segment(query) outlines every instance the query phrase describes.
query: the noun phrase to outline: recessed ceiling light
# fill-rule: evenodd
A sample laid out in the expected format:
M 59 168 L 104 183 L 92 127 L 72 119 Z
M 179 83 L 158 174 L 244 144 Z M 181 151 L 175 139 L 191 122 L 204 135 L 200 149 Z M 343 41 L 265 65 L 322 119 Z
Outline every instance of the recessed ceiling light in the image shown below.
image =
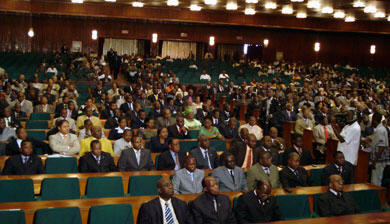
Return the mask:
M 384 12 L 376 12 L 374 15 L 375 18 L 385 18 L 386 16 Z
M 354 0 L 353 7 L 359 8 L 360 7 L 365 7 L 365 2 L 360 0 L 356 0 L 355 2 Z
M 276 9 L 277 7 L 276 3 L 274 2 L 266 2 L 265 4 L 265 8 L 268 9 Z
M 226 9 L 229 10 L 237 10 L 238 7 L 236 3 L 234 2 L 230 2 L 226 4 Z
M 364 9 L 364 12 L 367 13 L 375 13 L 377 10 L 375 6 L 371 5 L 370 6 L 366 6 Z
M 282 14 L 293 14 L 293 8 L 290 6 L 284 6 L 282 10 Z
M 303 2 L 305 0 L 291 0 L 291 2 Z
M 298 14 L 297 12 L 296 18 L 307 18 L 307 14 L 304 12 L 299 12 Z
M 317 0 L 309 0 L 308 4 L 307 5 L 308 8 L 319 9 L 321 5 L 319 1 Z
M 134 7 L 143 7 L 144 5 L 144 3 L 142 2 L 133 2 L 132 5 Z
M 168 0 L 167 3 L 168 6 L 178 6 L 179 4 L 178 0 Z
M 104 0 L 107 2 L 116 2 L 116 0 Z
M 334 18 L 344 18 L 345 17 L 345 13 L 342 11 L 336 11 L 334 14 Z
M 206 5 L 216 5 L 217 4 L 217 0 L 206 0 L 204 1 Z
M 355 17 L 353 16 L 348 16 L 345 18 L 345 22 L 355 22 Z
M 83 0 L 71 0 L 72 3 L 83 3 Z
M 245 14 L 248 15 L 254 15 L 255 14 L 255 10 L 252 8 L 246 8 L 245 10 Z
M 201 11 L 202 8 L 199 6 L 195 4 L 194 4 L 190 6 L 190 10 L 193 11 Z
M 246 3 L 251 4 L 257 4 L 258 2 L 258 0 L 246 0 Z
M 328 6 L 327 6 L 323 8 L 322 8 L 321 12 L 325 14 L 332 14 L 334 11 L 332 7 Z

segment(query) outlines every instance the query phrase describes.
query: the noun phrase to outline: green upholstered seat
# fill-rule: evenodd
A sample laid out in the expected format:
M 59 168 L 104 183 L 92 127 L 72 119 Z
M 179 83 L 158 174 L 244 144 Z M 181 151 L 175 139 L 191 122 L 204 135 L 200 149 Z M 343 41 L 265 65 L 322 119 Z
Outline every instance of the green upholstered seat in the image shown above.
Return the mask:
M 153 195 L 157 195 L 158 193 L 156 184 L 159 179 L 162 178 L 162 175 L 145 175 L 141 176 L 130 176 L 129 181 L 129 188 L 128 190 L 129 196 L 140 196 Z
M 23 210 L 0 210 L 0 222 L 6 224 L 24 224 L 26 223 L 25 218 L 25 214 Z
M 0 202 L 20 202 L 33 201 L 34 199 L 34 189 L 33 180 L 31 179 L 20 179 L 6 180 L 2 179 L 4 180 L 0 180 Z
M 122 177 L 116 176 L 112 177 L 89 177 L 87 180 L 86 193 L 86 197 L 89 198 L 112 197 L 123 197 L 124 195 L 123 185 L 122 181 Z
M 282 214 L 283 219 L 286 220 L 302 219 L 307 218 L 311 218 L 311 214 L 308 196 L 306 195 L 280 195 L 276 197 L 277 203 L 279 207 Z
M 92 206 L 90 209 L 89 215 L 88 224 L 105 224 L 109 223 L 122 224 L 133 224 L 133 219 L 132 206 L 129 204 L 114 204 L 112 205 L 104 205 Z
M 42 181 L 41 190 L 41 195 L 40 199 L 43 200 L 61 200 L 76 199 L 80 199 L 80 189 L 79 182 L 78 178 L 46 178 Z
M 46 173 L 50 174 L 54 174 L 73 173 L 78 173 L 77 161 L 77 157 L 60 157 L 58 158 L 47 158 L 45 163 L 45 167 Z
M 34 220 L 34 224 L 51 224 L 55 223 L 68 224 L 81 224 L 81 220 L 80 209 L 77 207 L 57 207 L 59 208 L 54 208 L 38 209 L 35 213 Z

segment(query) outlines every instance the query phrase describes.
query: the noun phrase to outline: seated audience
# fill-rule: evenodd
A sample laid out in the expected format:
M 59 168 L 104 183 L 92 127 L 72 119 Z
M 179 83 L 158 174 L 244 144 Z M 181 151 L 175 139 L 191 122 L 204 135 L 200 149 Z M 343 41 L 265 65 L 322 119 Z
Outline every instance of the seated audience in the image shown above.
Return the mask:
M 176 171 L 173 177 L 172 181 L 174 189 L 175 194 L 185 194 L 198 193 L 202 192 L 202 187 L 201 182 L 205 175 L 203 170 L 200 170 L 196 168 L 196 162 L 195 158 L 191 156 L 188 156 L 184 158 L 184 167 L 181 169 Z
M 159 157 L 158 164 L 158 170 L 178 170 L 182 168 L 184 164 L 184 159 L 186 155 L 186 153 L 185 152 L 180 150 L 180 144 L 179 139 L 170 139 L 169 138 L 168 143 L 169 150 L 166 150 L 161 153 Z
M 102 127 L 103 127 L 99 118 L 95 116 L 93 116 L 92 108 L 90 106 L 86 106 L 88 107 L 85 107 L 84 112 L 86 114 L 78 116 L 76 124 L 78 129 L 81 129 L 83 125 L 85 120 L 88 119 L 92 121 L 93 126 Z
M 64 108 L 60 110 L 60 116 L 54 119 L 53 119 L 52 123 L 52 127 L 55 127 L 55 124 L 57 120 L 66 120 L 70 123 L 69 124 L 71 130 L 75 130 L 77 129 L 76 127 L 75 120 L 68 116 L 67 115 L 67 109 Z
M 185 119 L 184 120 L 184 126 L 185 128 L 190 130 L 195 129 L 200 129 L 202 125 L 200 121 L 194 118 L 194 114 L 192 110 L 188 112 Z
M 354 169 L 353 165 L 349 162 L 345 160 L 344 155 L 341 151 L 336 151 L 333 156 L 334 160 L 333 162 L 329 164 L 323 169 L 322 176 L 322 185 L 328 186 L 326 185 L 330 184 L 328 182 L 329 176 L 334 175 L 332 174 L 337 174 L 341 176 L 344 184 L 353 184 L 353 180 L 354 174 L 353 176 Z
M 24 175 L 41 174 L 44 172 L 42 163 L 41 158 L 33 154 L 33 146 L 31 141 L 27 140 L 23 140 L 21 144 L 21 154 L 12 156 L 6 160 L 3 170 L 3 175 Z
M 6 127 L 4 118 L 0 118 L 0 155 L 4 155 L 5 154 L 6 146 L 7 143 L 5 143 L 11 139 L 11 138 L 15 138 L 15 132 L 14 128 L 8 127 Z
M 127 148 L 123 150 L 122 151 L 120 157 L 118 161 L 118 167 L 119 171 L 123 172 L 124 171 L 144 171 L 153 170 L 155 169 L 152 158 L 151 157 L 150 150 L 144 149 L 142 147 L 142 138 L 137 136 L 133 136 L 132 139 L 132 148 Z
M 201 127 L 200 130 L 199 134 L 201 135 L 202 134 L 209 138 L 210 139 L 218 139 L 222 140 L 223 138 L 223 137 L 220 133 L 217 127 L 213 126 L 212 121 L 213 120 L 209 117 L 206 117 L 204 120 L 204 126 Z
M 260 151 L 258 147 L 256 147 L 257 142 L 256 137 L 254 134 L 248 134 L 248 132 L 246 128 L 244 128 L 240 131 L 242 136 L 244 136 L 247 140 L 244 142 L 237 140 L 233 145 L 233 142 L 229 150 L 234 156 L 235 158 L 236 164 L 242 168 L 249 168 L 253 165 L 257 163 L 258 161 Z
M 256 123 L 256 118 L 254 116 L 250 116 L 248 123 L 245 124 L 240 126 L 239 128 L 239 132 L 242 128 L 247 128 L 249 132 L 249 134 L 253 134 L 255 135 L 257 140 L 261 140 L 263 137 L 263 131 Z
M 190 139 L 191 137 L 187 128 L 184 127 L 184 118 L 183 116 L 178 114 L 176 117 L 176 124 L 169 126 L 168 127 L 168 137 L 172 138 L 185 139 Z
M 133 135 L 131 130 L 129 129 L 127 129 L 123 131 L 122 138 L 121 138 L 115 141 L 114 146 L 114 154 L 120 155 L 123 150 L 127 148 L 132 148 L 132 145 L 131 140 Z
M 284 139 L 278 136 L 278 129 L 275 127 L 271 127 L 269 131 L 269 135 L 271 138 L 272 143 L 272 147 L 276 148 L 278 152 L 285 149 L 285 144 Z
M 161 153 L 169 150 L 168 143 L 168 132 L 167 128 L 162 128 L 157 131 L 157 136 L 156 136 L 152 138 L 151 139 L 149 146 L 151 150 L 152 153 Z
M 215 149 L 209 149 L 210 141 L 205 135 L 199 135 L 198 140 L 198 147 L 191 150 L 190 153 L 196 160 L 198 170 L 199 169 L 213 169 L 219 166 L 219 161 L 218 156 Z
M 157 183 L 158 197 L 148 202 L 142 204 L 139 210 L 137 221 L 137 224 L 158 224 L 162 223 L 171 224 L 178 223 L 189 224 L 193 223 L 192 217 L 188 208 L 186 202 L 183 201 L 173 196 L 174 192 L 173 189 L 173 185 L 169 178 L 163 177 Z
M 279 174 L 281 183 L 283 188 L 284 189 L 288 192 L 291 192 L 290 188 L 294 188 L 296 187 L 303 186 L 301 187 L 311 186 L 311 180 L 307 172 L 304 168 L 300 167 L 300 159 L 298 154 L 294 152 L 291 152 L 288 156 L 288 162 L 287 166 L 282 169 Z
M 224 165 L 220 166 L 213 170 L 212 174 L 211 176 L 215 177 L 218 182 L 219 187 L 221 192 L 238 191 L 244 191 L 248 189 L 247 186 L 246 178 L 244 174 L 243 169 L 237 166 L 236 165 L 234 155 L 228 152 L 224 152 L 221 156 L 221 159 Z
M 232 224 L 236 223 L 236 221 L 229 197 L 225 195 L 219 194 L 219 189 L 217 181 L 214 177 L 206 176 L 202 181 L 202 185 L 204 193 L 197 197 L 190 205 L 191 210 L 194 218 L 195 223 L 217 223 Z
M 18 101 L 14 106 L 12 111 L 12 115 L 10 115 L 16 117 L 14 118 L 20 121 L 25 121 L 29 118 L 27 118 L 27 113 L 26 113 L 23 111 L 22 110 L 21 104 Z
M 138 116 L 133 118 L 131 121 L 131 125 L 130 125 L 132 129 L 139 129 L 146 128 L 146 113 L 145 111 L 141 109 L 140 111 L 139 109 Z
M 95 139 L 95 140 L 91 141 L 90 145 L 91 151 L 80 157 L 79 162 L 79 172 L 83 173 L 102 172 L 114 172 L 117 170 L 115 164 L 113 157 L 108 153 L 102 151 L 102 147 L 100 141 Z
M 305 109 L 303 112 L 303 117 L 296 120 L 295 129 L 295 133 L 299 135 L 303 135 L 304 130 L 307 129 L 313 130 L 314 126 L 314 124 L 311 118 L 310 110 L 309 109 Z
M 21 127 L 20 119 L 19 121 L 7 106 L 6 108 L 3 109 L 3 114 L 5 122 L 5 125 L 6 127 L 17 128 Z
M 270 184 L 266 181 L 258 180 L 255 184 L 254 190 L 245 193 L 238 198 L 236 211 L 236 215 L 238 223 L 261 223 L 266 222 L 277 221 L 282 219 L 282 215 L 276 200 L 276 197 L 271 194 L 271 188 Z
M 107 139 L 102 137 L 102 131 L 101 127 L 93 126 L 92 125 L 91 132 L 91 136 L 80 141 L 80 150 L 79 155 L 81 155 L 81 156 L 91 151 L 90 145 L 91 147 L 91 142 L 96 139 L 101 143 L 101 150 L 112 155 L 114 154 L 113 152 L 112 145 L 111 141 Z
M 121 138 L 124 131 L 124 130 L 129 129 L 131 128 L 127 127 L 127 119 L 123 117 L 118 120 L 119 121 L 118 126 L 110 130 L 109 134 L 108 139 L 113 140 L 117 140 Z
M 79 153 L 80 149 L 80 145 L 76 135 L 75 134 L 71 134 L 70 131 L 69 122 L 65 120 L 60 120 L 58 124 L 58 133 L 49 136 L 49 143 L 50 147 L 54 153 L 56 153 L 64 155 L 73 155 Z
M 139 132 L 143 138 L 144 139 L 150 139 L 157 136 L 157 131 L 154 124 L 155 120 L 152 118 L 146 118 L 145 121 L 146 127 L 144 129 L 140 129 Z
M 285 151 L 283 157 L 283 165 L 286 166 L 287 164 L 288 155 L 292 152 L 297 152 L 300 157 L 300 165 L 304 166 L 313 164 L 313 159 L 311 154 L 309 150 L 303 148 L 303 137 L 300 135 L 295 135 L 292 140 L 293 147 L 286 150 Z
M 279 155 L 278 150 L 274 145 L 272 142 L 272 138 L 269 136 L 264 136 L 262 140 L 261 141 L 261 145 L 259 151 L 266 151 L 271 153 L 272 157 L 272 163 L 277 166 L 278 164 L 279 166 Z
M 105 123 L 104 128 L 108 129 L 112 129 L 117 127 L 119 124 L 119 120 L 121 117 L 121 113 L 120 108 L 119 110 L 118 108 L 114 110 L 114 116 L 111 117 L 111 116 L 107 119 Z
M 222 122 L 219 126 L 219 130 L 222 135 L 225 139 L 233 139 L 238 137 L 238 130 L 237 125 L 237 121 L 234 117 L 229 120 L 227 125 L 226 125 L 223 123 Z
M 48 104 L 48 98 L 47 100 L 46 96 L 41 96 L 40 103 L 40 104 L 35 106 L 34 111 L 34 112 L 39 113 L 54 113 L 54 109 L 53 105 Z
M 268 181 L 273 189 L 281 187 L 278 168 L 274 165 L 272 163 L 272 158 L 270 152 L 266 152 L 264 151 L 260 153 L 259 158 L 259 162 L 254 165 L 249 169 L 247 173 L 247 177 L 248 189 L 251 190 L 255 189 L 257 180 Z
M 326 193 L 318 198 L 317 203 L 317 207 L 320 216 L 326 216 L 324 217 L 334 216 L 349 215 L 353 214 L 360 213 L 360 209 L 352 197 L 348 193 L 343 191 L 344 185 L 343 180 L 341 176 L 337 174 L 332 174 L 334 175 L 329 176 L 329 186 L 328 184 L 329 189 Z
M 170 109 L 167 108 L 163 110 L 163 112 L 162 116 L 157 118 L 156 121 L 156 127 L 159 129 L 165 127 L 167 128 L 168 127 L 172 125 L 175 125 L 176 121 L 175 118 L 171 117 L 171 113 Z
M 21 153 L 21 145 L 22 141 L 28 140 L 29 141 L 33 144 L 33 153 L 37 155 L 37 148 L 41 149 L 43 154 L 51 154 L 51 151 L 48 144 L 40 141 L 38 141 L 28 136 L 26 129 L 25 129 L 21 127 L 21 128 L 16 129 L 16 138 L 12 138 L 6 146 L 6 155 L 17 155 Z
M 13 107 L 17 104 L 15 103 L 19 103 L 21 107 L 21 111 L 27 114 L 31 114 L 33 111 L 33 106 L 32 102 L 26 99 L 24 93 L 20 92 L 17 95 L 17 99 L 12 102 L 11 103 L 11 107 Z

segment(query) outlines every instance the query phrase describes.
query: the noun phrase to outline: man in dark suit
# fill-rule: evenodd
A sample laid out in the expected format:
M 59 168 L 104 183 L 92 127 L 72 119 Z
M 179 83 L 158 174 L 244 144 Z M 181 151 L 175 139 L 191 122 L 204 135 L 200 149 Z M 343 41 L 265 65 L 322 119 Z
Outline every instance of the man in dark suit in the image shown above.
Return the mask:
M 182 168 L 184 164 L 184 159 L 186 155 L 186 153 L 180 150 L 180 145 L 179 140 L 174 138 L 175 139 L 169 139 L 168 142 L 169 150 L 165 151 L 164 152 L 160 154 L 159 159 L 158 166 L 158 170 L 178 170 Z
M 141 109 L 138 114 L 139 116 L 135 118 L 131 121 L 131 128 L 134 129 L 146 128 L 146 112 L 142 109 Z
M 119 171 L 145 171 L 154 170 L 154 166 L 153 161 L 151 157 L 150 150 L 144 149 L 142 149 L 142 138 L 138 136 L 133 136 L 132 139 L 132 148 L 128 148 L 122 151 L 120 157 L 118 161 L 118 167 Z
M 317 202 L 317 210 L 319 211 L 319 215 L 327 217 L 332 216 L 350 215 L 360 213 L 360 209 L 354 200 L 347 192 L 343 192 L 343 180 L 341 176 L 337 174 L 334 174 L 329 177 L 329 191 L 320 197 Z
M 117 109 L 117 105 L 116 102 L 110 102 L 108 107 L 107 107 L 102 111 L 101 116 L 100 118 L 103 119 L 108 119 L 114 117 L 115 117 L 115 110 Z
M 196 116 L 195 116 L 197 120 L 198 120 L 202 123 L 203 123 L 205 118 L 209 116 L 209 108 L 205 103 L 202 107 L 202 108 L 197 109 L 196 114 Z
M 287 103 L 286 106 L 286 110 L 282 111 L 283 121 L 295 121 L 297 120 L 297 116 L 295 112 L 293 111 L 292 110 L 292 105 L 289 103 Z
M 121 105 L 120 104 L 120 109 L 122 112 L 122 113 L 126 114 L 127 112 L 135 110 L 134 109 L 134 105 L 132 96 L 128 94 L 128 95 L 125 96 L 126 100 L 126 102 Z
M 79 159 L 79 171 L 82 172 L 113 172 L 117 171 L 113 157 L 108 153 L 104 152 L 102 152 L 101 147 L 101 143 L 97 140 L 93 140 L 91 143 L 91 152 L 89 152 L 83 156 Z
M 189 131 L 184 127 L 184 117 L 181 115 L 177 115 L 176 118 L 176 124 L 174 125 L 172 125 L 167 128 L 168 130 L 168 137 L 171 138 L 185 139 L 189 139 L 192 137 L 189 135 Z
M 114 110 L 114 115 L 113 117 L 109 117 L 105 123 L 104 128 L 107 129 L 112 129 L 118 127 L 119 123 L 119 120 L 121 116 L 121 112 L 118 108 Z
M 271 193 L 271 188 L 270 184 L 266 181 L 260 180 L 256 182 L 256 188 L 252 191 L 250 191 L 240 196 L 237 203 L 236 214 L 237 220 L 239 224 L 255 223 L 275 221 L 281 220 L 282 216 L 276 201 L 276 199 Z
M 262 142 L 261 146 L 259 147 L 259 151 L 266 151 L 271 153 L 272 159 L 272 163 L 277 166 L 279 165 L 279 156 L 278 149 L 274 147 L 271 136 L 266 135 L 268 136 L 264 136 L 261 142 Z
M 185 202 L 177 198 L 173 197 L 174 192 L 173 190 L 173 186 L 169 178 L 163 177 L 157 182 L 157 186 L 159 197 L 141 205 L 138 215 L 137 224 L 158 224 L 167 223 L 171 224 L 175 223 L 184 224 L 189 224 L 194 223 L 189 210 Z
M 220 124 L 218 128 L 220 132 L 224 137 L 226 139 L 233 139 L 238 137 L 238 130 L 237 125 L 237 121 L 234 117 L 230 119 L 227 125 L 223 123 Z
M 322 178 L 322 185 L 329 185 L 328 181 L 329 177 L 330 176 L 334 174 L 340 174 L 343 179 L 343 183 L 346 184 L 353 184 L 353 172 L 354 168 L 352 164 L 350 162 L 346 161 L 345 160 L 343 152 L 337 150 L 334 154 L 334 161 L 328 165 L 323 169 Z
M 22 175 L 41 174 L 44 172 L 42 163 L 41 158 L 33 154 L 33 147 L 32 142 L 28 140 L 24 140 L 21 144 L 21 155 L 15 155 L 7 159 L 5 163 L 3 171 L 3 175 Z
M 311 154 L 309 150 L 303 148 L 303 139 L 301 135 L 296 134 L 294 138 L 293 139 L 293 147 L 288 149 L 284 152 L 283 158 L 283 165 L 287 166 L 287 161 L 288 155 L 292 152 L 297 152 L 300 157 L 300 164 L 304 166 L 313 164 L 313 159 Z
M 287 167 L 285 167 L 280 171 L 279 175 L 282 186 L 287 192 L 291 192 L 290 188 L 294 188 L 300 186 L 311 186 L 311 181 L 307 172 L 305 169 L 299 166 L 300 162 L 300 159 L 298 154 L 294 152 L 291 152 L 288 156 L 288 163 Z
M 234 155 L 236 162 L 237 166 L 241 167 L 242 168 L 250 168 L 250 167 L 258 162 L 260 151 L 258 147 L 256 147 L 257 141 L 255 134 L 251 134 L 246 137 L 246 142 L 238 141 L 237 141 L 233 144 L 232 145 L 229 151 L 230 152 Z M 245 133 L 246 128 L 242 128 L 240 132 L 244 135 L 246 135 Z M 244 134 L 243 132 L 244 129 Z
M 3 114 L 4 116 L 4 120 L 6 124 L 6 127 L 12 127 L 16 128 L 21 127 L 21 125 L 20 121 L 16 118 L 14 114 L 12 114 L 9 108 L 4 108 Z
M 195 148 L 190 151 L 190 153 L 196 160 L 198 170 L 199 169 L 213 169 L 219 166 L 219 161 L 218 156 L 215 150 L 209 148 L 210 142 L 209 138 L 203 134 L 198 137 L 198 143 L 199 147 Z
M 219 187 L 216 179 L 210 176 L 206 176 L 202 181 L 202 185 L 204 190 L 204 193 L 198 197 L 192 202 L 190 206 L 194 219 L 195 223 L 210 224 L 231 224 L 236 223 L 236 219 L 232 210 L 231 203 L 228 197 L 219 193 Z
M 31 142 L 33 146 L 33 153 L 37 155 L 36 151 L 39 147 L 40 148 L 44 154 L 51 154 L 52 152 L 48 144 L 40 141 L 38 141 L 28 136 L 26 129 L 22 128 L 18 128 L 16 131 L 16 138 L 12 138 L 10 142 L 6 145 L 6 155 L 17 155 L 21 154 L 21 145 L 22 141 L 27 140 Z
M 159 98 L 158 89 L 156 88 L 153 89 L 153 94 L 151 94 L 148 98 L 148 100 L 152 103 L 153 103 L 159 100 Z
M 161 116 L 162 116 L 162 114 L 163 110 L 161 109 L 161 105 L 159 101 L 157 101 L 153 103 L 153 107 L 150 111 L 148 117 L 155 119 L 156 119 Z

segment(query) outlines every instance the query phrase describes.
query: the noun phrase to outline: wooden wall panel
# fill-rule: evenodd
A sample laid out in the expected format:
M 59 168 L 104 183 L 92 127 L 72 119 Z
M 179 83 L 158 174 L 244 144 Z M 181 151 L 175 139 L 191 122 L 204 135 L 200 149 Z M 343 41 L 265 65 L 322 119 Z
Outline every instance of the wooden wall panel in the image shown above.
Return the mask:
M 256 44 L 262 44 L 264 38 L 268 38 L 270 42 L 268 47 L 264 49 L 264 60 L 269 61 L 274 61 L 277 50 L 283 52 L 285 59 L 292 61 L 312 62 L 316 60 L 316 55 L 313 49 L 316 41 L 321 42 L 321 50 L 318 56 L 319 60 L 326 63 L 352 64 L 369 65 L 371 58 L 369 54 L 369 46 L 374 43 L 377 47 L 377 53 L 374 58 L 374 65 L 381 66 L 388 66 L 388 58 L 390 58 L 390 51 L 387 50 L 390 45 L 389 35 L 379 34 L 346 33 L 334 32 L 324 32 L 287 29 L 275 29 L 255 27 L 211 25 L 183 23 L 161 22 L 141 20 L 116 19 L 104 18 L 78 17 L 51 15 L 38 15 L 26 16 L 26 14 L 0 14 L 0 50 L 15 49 L 16 44 L 20 50 L 28 51 L 30 46 L 32 51 L 50 51 L 58 49 L 64 44 L 71 46 L 72 40 L 83 41 L 83 52 L 97 51 L 99 41 L 91 39 L 91 31 L 94 29 L 98 30 L 98 36 L 103 37 L 131 39 L 151 39 L 152 33 L 158 33 L 159 40 L 176 40 L 208 43 L 209 36 L 214 35 L 216 43 L 237 44 L 251 43 Z M 30 39 L 26 36 L 30 26 L 34 27 L 35 37 Z M 188 38 L 181 38 L 179 33 L 188 33 Z M 128 30 L 128 34 L 122 34 L 120 30 Z M 237 40 L 236 36 L 241 36 L 243 40 Z

